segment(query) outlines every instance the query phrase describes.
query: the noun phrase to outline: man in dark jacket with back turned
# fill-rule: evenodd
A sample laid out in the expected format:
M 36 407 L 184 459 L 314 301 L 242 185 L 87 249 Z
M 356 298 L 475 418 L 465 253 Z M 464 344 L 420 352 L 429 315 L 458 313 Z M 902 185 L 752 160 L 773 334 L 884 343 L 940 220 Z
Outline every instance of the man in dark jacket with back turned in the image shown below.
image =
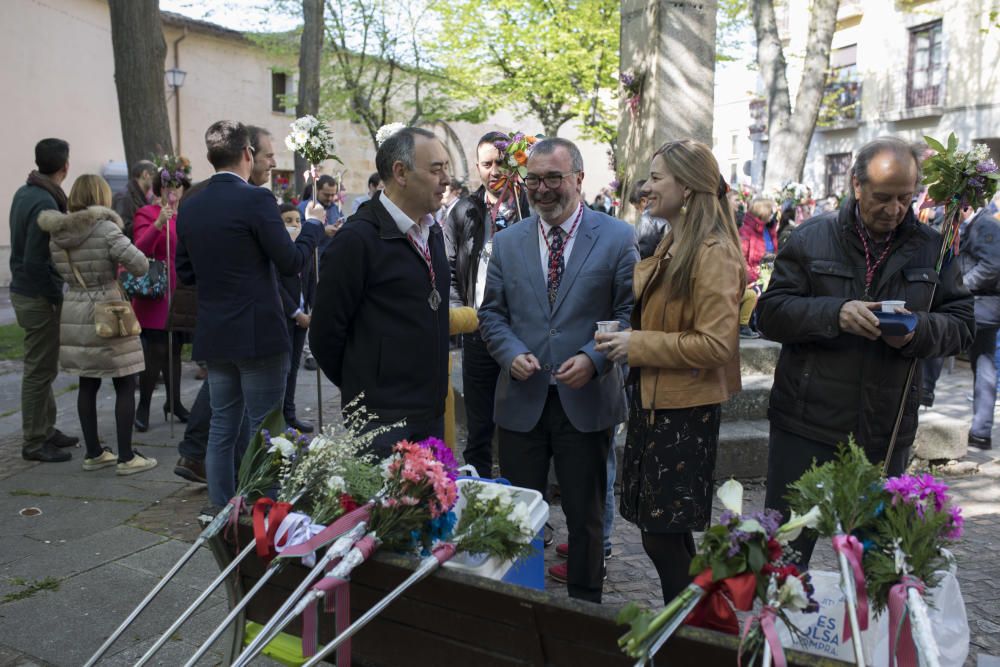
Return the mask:
M 11 284 L 10 291 L 18 325 L 24 330 L 24 362 L 21 390 L 21 402 L 23 438 L 22 457 L 27 460 L 58 462 L 70 460 L 71 454 L 63 448 L 75 445 L 79 439 L 62 434 L 54 426 L 57 416 L 52 384 L 58 373 L 60 316 L 63 297 L 63 281 L 52 264 L 49 246 L 49 234 L 38 227 L 37 218 L 45 210 L 67 211 L 67 198 L 61 187 L 69 169 L 69 144 L 61 139 L 50 138 L 39 141 L 35 148 L 35 161 L 38 169 L 30 173 L 25 184 L 18 189 L 11 202 L 10 219 L 11 244 L 10 253 Z
M 311 349 L 321 369 L 340 389 L 344 409 L 363 393 L 362 406 L 386 425 L 406 419 L 405 426 L 382 434 L 373 441 L 374 453 L 384 458 L 399 439 L 419 440 L 432 436 L 443 439 L 445 402 L 448 387 L 449 273 L 442 232 L 432 215 L 440 206 L 444 190 L 450 181 L 447 150 L 429 130 L 405 127 L 386 139 L 377 150 L 376 166 L 386 188 L 351 216 L 332 241 L 323 257 L 309 337 Z
M 963 285 L 958 261 L 949 262 L 938 276 L 935 267 L 942 240 L 940 234 L 916 221 L 910 205 L 920 179 L 919 155 L 909 144 L 894 138 L 879 138 L 860 148 L 852 172 L 853 193 L 839 210 L 813 218 L 794 231 L 778 254 L 769 287 L 757 306 L 760 328 L 765 337 L 783 344 L 770 397 L 769 417 L 771 421 L 766 506 L 785 511 L 787 486 L 798 479 L 814 460 L 820 463 L 833 459 L 836 445 L 853 436 L 873 462 L 885 459 L 911 362 L 915 359 L 953 355 L 970 345 L 974 329 L 972 296 Z M 901 474 L 916 432 L 920 380 L 918 376 L 906 389 L 905 408 L 888 473 Z M 882 334 L 875 312 L 884 300 L 905 300 L 905 308 L 916 315 L 916 327 L 901 337 Z M 808 563 L 813 544 L 799 543 L 804 563 Z
M 322 235 L 318 208 L 310 206 L 306 211 L 311 217 L 294 243 L 288 236 L 272 193 L 247 182 L 253 173 L 254 155 L 246 125 L 232 121 L 217 121 L 206 132 L 207 157 L 217 171 L 200 193 L 184 200 L 178 211 L 176 269 L 181 282 L 197 286 L 198 312 L 192 357 L 207 361 L 212 415 L 205 465 L 211 503 L 222 507 L 235 493 L 235 468 L 247 443 L 240 435 L 245 411 L 251 433 L 255 431 L 270 411 L 282 402 L 287 376 L 289 351 L 288 334 L 278 290 L 276 273 L 297 274 L 312 260 L 314 248 Z
M 514 197 L 510 194 L 501 203 L 500 198 L 503 188 L 500 152 L 494 144 L 498 141 L 509 141 L 509 136 L 499 132 L 489 132 L 481 138 L 477 147 L 477 168 L 483 184 L 477 191 L 457 201 L 445 220 L 445 240 L 451 271 L 451 306 L 479 308 L 483 301 L 487 269 L 492 252 L 493 238 L 497 232 L 530 215 L 527 200 L 523 193 L 519 202 L 520 216 L 513 205 Z M 500 368 L 491 356 L 478 331 L 463 335 L 463 389 L 467 420 L 467 442 L 464 451 L 464 462 L 474 466 L 482 477 L 492 478 L 492 443 L 495 427 L 493 415 L 495 391 Z

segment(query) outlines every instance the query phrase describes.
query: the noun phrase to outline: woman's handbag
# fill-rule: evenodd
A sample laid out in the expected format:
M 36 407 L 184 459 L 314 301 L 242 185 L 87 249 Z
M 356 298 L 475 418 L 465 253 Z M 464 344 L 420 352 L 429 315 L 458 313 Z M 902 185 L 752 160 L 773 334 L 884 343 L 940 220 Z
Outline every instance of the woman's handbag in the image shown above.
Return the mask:
M 122 271 L 119 278 L 123 291 L 128 298 L 137 298 L 155 300 L 161 299 L 166 295 L 168 282 L 166 266 L 163 261 L 147 257 L 149 264 L 149 270 L 144 276 L 136 276 L 126 270 Z
M 91 301 L 94 309 L 94 323 L 97 336 L 101 338 L 112 338 L 134 336 L 140 335 L 142 329 L 133 310 L 129 301 L 123 299 L 99 302 L 95 301 L 81 274 L 73 262 L 68 249 L 66 251 L 68 263 L 77 281 L 87 294 Z M 121 293 L 121 288 L 118 282 L 113 283 Z

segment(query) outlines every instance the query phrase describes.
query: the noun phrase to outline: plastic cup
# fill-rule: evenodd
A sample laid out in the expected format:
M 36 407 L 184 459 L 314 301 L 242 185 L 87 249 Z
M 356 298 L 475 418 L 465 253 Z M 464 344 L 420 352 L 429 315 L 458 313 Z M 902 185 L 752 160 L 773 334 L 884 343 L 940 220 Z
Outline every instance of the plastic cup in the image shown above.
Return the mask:
M 897 308 L 905 308 L 905 301 L 899 300 L 886 300 L 881 302 L 881 312 L 886 313 L 896 313 Z
M 609 333 L 618 332 L 620 328 L 620 322 L 616 320 L 610 321 L 597 321 L 597 332 L 602 333 Z

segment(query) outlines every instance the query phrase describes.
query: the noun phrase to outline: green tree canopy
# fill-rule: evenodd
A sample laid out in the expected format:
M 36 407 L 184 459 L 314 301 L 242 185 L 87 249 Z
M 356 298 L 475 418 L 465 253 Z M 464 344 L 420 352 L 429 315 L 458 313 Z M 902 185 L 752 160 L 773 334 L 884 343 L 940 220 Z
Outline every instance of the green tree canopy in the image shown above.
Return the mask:
M 478 102 L 487 110 L 506 109 L 520 115 L 531 115 L 539 120 L 546 135 L 555 136 L 560 126 L 571 119 L 579 119 L 585 136 L 607 142 L 613 141 L 618 113 L 617 100 L 620 14 L 618 0 L 506 0 L 501 3 L 484 3 L 479 0 L 455 0 L 439 4 L 440 30 L 426 40 L 443 65 L 445 74 L 456 86 L 475 92 Z

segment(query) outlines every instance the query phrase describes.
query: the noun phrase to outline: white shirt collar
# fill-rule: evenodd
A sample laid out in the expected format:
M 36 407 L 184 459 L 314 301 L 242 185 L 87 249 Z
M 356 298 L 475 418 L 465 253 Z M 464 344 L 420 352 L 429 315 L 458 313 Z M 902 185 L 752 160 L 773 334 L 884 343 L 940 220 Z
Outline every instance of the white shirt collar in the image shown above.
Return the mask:
M 412 228 L 419 225 L 418 230 L 421 235 L 425 236 L 435 221 L 432 214 L 425 215 L 418 223 L 409 218 L 390 198 L 384 191 L 380 195 L 379 199 L 396 224 L 399 230 L 402 234 L 407 235 Z
M 567 218 L 558 225 L 564 232 L 568 235 L 572 229 L 572 226 L 583 205 L 581 201 L 578 207 L 573 209 Z M 553 226 L 548 223 L 539 216 L 539 220 L 541 223 L 546 234 L 549 233 Z
M 244 182 L 248 183 L 247 179 L 244 178 L 238 174 L 234 172 L 226 170 L 216 171 L 216 175 L 228 174 L 235 176 Z

